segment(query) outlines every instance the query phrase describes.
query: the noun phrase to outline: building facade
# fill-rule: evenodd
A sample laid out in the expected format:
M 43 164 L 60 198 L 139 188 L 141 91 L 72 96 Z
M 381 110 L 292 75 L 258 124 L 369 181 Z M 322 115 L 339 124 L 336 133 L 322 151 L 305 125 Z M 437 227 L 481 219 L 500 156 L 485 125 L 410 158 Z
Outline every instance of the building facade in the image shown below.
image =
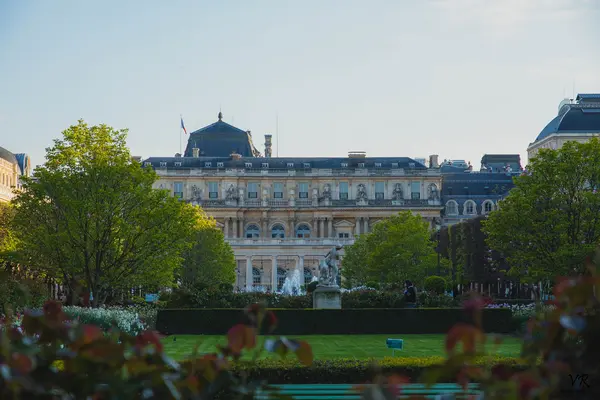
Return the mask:
M 238 267 L 238 287 L 262 286 L 272 290 L 280 290 L 287 276 L 294 273 L 306 284 L 318 273 L 317 268 L 319 263 L 334 245 L 352 245 L 356 236 L 370 231 L 374 224 L 401 211 L 407 210 L 420 215 L 433 226 L 440 213 L 441 174 L 435 156 L 431 157 L 431 169 L 408 157 L 369 158 L 363 153 L 350 153 L 348 157 L 332 158 L 271 157 L 271 135 L 265 135 L 264 156 L 253 146 L 251 132 L 238 129 L 224 122 L 220 113 L 216 123 L 191 133 L 184 156 L 166 157 L 151 157 L 143 161 L 144 166 L 155 168 L 159 178 L 154 187 L 167 190 L 184 201 L 200 206 L 214 218 L 234 251 Z
M 20 177 L 23 176 L 30 176 L 31 172 L 31 163 L 29 158 L 25 153 L 15 154 L 0 146 L 0 202 L 9 202 L 14 196 L 14 190 L 21 188 Z
M 521 164 L 519 155 L 486 155 L 482 158 L 480 171 L 473 171 L 471 164 L 460 160 L 442 163 L 442 200 L 444 207 L 442 218 L 442 225 L 452 225 L 464 220 L 487 214 L 496 209 L 500 200 L 505 197 L 514 186 L 513 181 L 513 176 L 521 174 L 523 170 Z
M 588 140 L 592 137 L 600 136 L 600 93 L 594 94 L 578 94 L 575 100 L 567 99 L 563 100 L 559 105 L 558 115 L 547 124 L 537 137 L 535 141 L 528 146 L 527 150 L 529 159 L 533 158 L 541 148 L 559 149 L 566 141 L 575 141 L 584 142 Z

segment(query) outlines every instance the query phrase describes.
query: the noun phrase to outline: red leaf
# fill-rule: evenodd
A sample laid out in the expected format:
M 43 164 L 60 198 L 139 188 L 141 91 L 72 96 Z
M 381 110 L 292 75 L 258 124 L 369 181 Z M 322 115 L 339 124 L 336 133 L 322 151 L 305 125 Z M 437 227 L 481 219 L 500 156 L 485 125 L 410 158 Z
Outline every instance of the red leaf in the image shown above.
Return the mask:
M 136 346 L 139 348 L 143 348 L 150 344 L 154 346 L 159 353 L 162 353 L 163 349 L 163 344 L 161 343 L 159 335 L 153 331 L 145 331 L 136 336 Z
M 303 341 L 298 341 L 298 347 L 295 352 L 297 357 L 301 364 L 308 366 L 312 364 L 314 356 L 313 357 L 313 352 L 311 346 L 307 342 Z
M 273 332 L 277 325 L 277 319 L 275 315 L 272 311 L 267 311 L 267 313 L 265 317 L 265 323 L 267 328 L 269 332 Z
M 463 342 L 463 351 L 467 353 L 473 353 L 476 349 L 476 344 L 483 341 L 484 337 L 482 332 L 476 327 L 472 325 L 462 323 L 458 323 L 451 328 L 446 337 L 445 348 L 449 354 L 453 353 L 456 346 L 459 342 Z
M 62 310 L 62 305 L 60 302 L 52 300 L 47 300 L 43 307 L 43 312 L 47 320 L 53 322 L 61 322 L 66 319 L 64 314 Z
M 102 331 L 99 327 L 92 325 L 84 325 L 82 328 L 83 333 L 82 338 L 84 343 L 87 344 L 91 343 L 96 340 L 102 337 L 103 335 Z
M 33 360 L 28 356 L 23 354 L 17 353 L 12 353 L 12 359 L 11 366 L 21 374 L 25 375 L 29 373 L 33 368 Z
M 244 349 L 251 349 L 255 347 L 256 343 L 256 332 L 255 328 L 242 324 L 238 324 L 229 329 L 227 334 L 228 344 L 229 349 L 234 353 L 240 353 Z

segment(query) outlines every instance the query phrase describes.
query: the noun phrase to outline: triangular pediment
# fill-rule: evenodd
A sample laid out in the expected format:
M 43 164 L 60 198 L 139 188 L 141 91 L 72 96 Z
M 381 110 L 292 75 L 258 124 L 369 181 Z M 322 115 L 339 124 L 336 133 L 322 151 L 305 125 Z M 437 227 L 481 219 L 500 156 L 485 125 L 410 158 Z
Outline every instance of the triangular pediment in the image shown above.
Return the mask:
M 351 227 L 355 226 L 355 224 L 350 222 L 346 220 L 342 220 L 337 222 L 333 225 L 337 228 L 344 227 Z
M 216 223 L 216 227 L 219 228 L 223 228 L 224 226 L 225 225 L 217 221 Z

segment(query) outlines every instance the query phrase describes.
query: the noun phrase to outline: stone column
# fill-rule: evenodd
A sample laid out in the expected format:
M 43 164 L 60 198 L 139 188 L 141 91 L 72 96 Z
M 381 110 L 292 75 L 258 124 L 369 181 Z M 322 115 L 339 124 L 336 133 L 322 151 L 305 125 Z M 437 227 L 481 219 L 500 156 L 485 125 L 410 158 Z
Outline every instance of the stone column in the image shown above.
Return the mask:
M 261 230 L 261 234 L 260 236 L 264 238 L 269 238 L 268 231 L 267 233 L 268 227 L 267 219 L 263 219 L 262 222 Z
M 328 232 L 327 237 L 331 238 L 335 237 L 333 235 L 333 222 L 331 217 L 329 217 L 327 218 L 328 224 Z
M 357 237 L 360 233 L 360 224 L 361 220 L 360 217 L 356 217 L 355 224 L 355 234 Z
M 253 275 L 252 260 L 252 256 L 247 256 L 246 259 L 246 289 L 249 290 L 253 285 Z
M 277 289 L 277 257 L 273 255 L 272 260 L 271 280 L 271 292 L 273 292 L 274 293 Z
M 296 266 L 296 270 L 297 268 L 299 270 L 301 279 L 303 278 L 304 274 L 304 256 L 299 254 Z
M 364 233 L 369 233 L 370 229 L 369 222 L 369 217 L 365 217 L 364 220 Z
M 235 218 L 232 218 L 233 228 L 233 238 L 237 238 L 238 236 L 238 221 L 237 217 L 233 217 Z
M 324 222 L 325 222 L 323 218 L 319 218 L 319 238 L 323 238 L 325 237 L 324 226 Z

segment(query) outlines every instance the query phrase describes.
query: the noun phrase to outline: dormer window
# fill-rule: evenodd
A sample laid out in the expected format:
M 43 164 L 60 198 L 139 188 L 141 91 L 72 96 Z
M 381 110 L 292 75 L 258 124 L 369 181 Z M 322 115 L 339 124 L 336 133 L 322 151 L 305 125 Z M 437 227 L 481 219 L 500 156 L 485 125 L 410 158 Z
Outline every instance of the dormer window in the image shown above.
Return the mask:
M 399 166 L 400 165 L 396 162 L 395 162 L 393 163 L 392 164 L 392 168 L 398 168 Z
M 205 162 L 205 168 L 210 168 L 212 167 L 212 163 L 210 162 Z
M 294 168 L 294 163 L 287 163 L 287 168 Z
M 166 167 L 167 166 L 167 162 L 160 162 L 160 167 Z
M 252 168 L 252 163 L 245 163 L 245 168 Z
M 176 162 L 174 163 L 175 167 L 180 167 L 182 166 L 182 162 Z
M 347 168 L 348 167 L 348 163 L 341 163 L 341 167 L 343 168 Z
M 262 168 L 266 169 L 269 168 L 269 164 L 267 163 L 262 163 Z
M 151 162 L 144 162 L 144 166 L 148 167 L 152 166 Z
M 411 163 L 413 162 L 409 163 L 409 167 L 412 168 L 416 167 L 415 166 L 415 163 Z
M 358 163 L 358 167 L 360 168 L 364 168 L 365 167 L 365 163 Z
M 217 168 L 223 168 L 224 166 L 224 162 L 217 162 Z
M 381 168 L 382 167 L 382 163 L 375 163 L 375 167 L 377 168 Z
M 304 168 L 306 169 L 311 167 L 310 164 L 311 163 L 304 163 Z

